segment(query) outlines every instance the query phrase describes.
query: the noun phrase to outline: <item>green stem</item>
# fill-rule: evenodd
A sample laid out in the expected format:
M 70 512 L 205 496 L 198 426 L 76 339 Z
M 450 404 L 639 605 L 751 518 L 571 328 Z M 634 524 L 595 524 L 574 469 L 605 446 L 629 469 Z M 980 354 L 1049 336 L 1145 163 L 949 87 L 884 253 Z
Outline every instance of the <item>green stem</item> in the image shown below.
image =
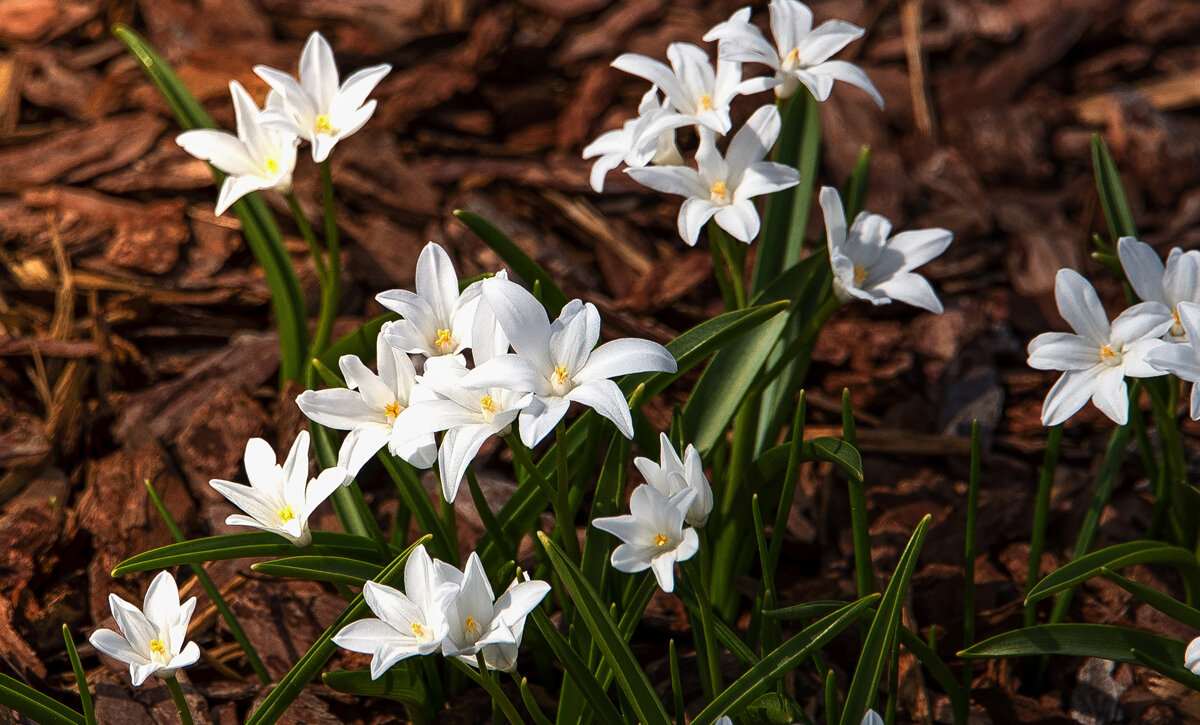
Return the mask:
M 714 249 L 714 256 L 718 249 L 728 272 L 731 297 L 736 309 L 744 309 L 746 302 L 744 284 L 744 275 L 745 245 L 740 249 L 733 249 L 734 242 L 713 220 L 708 223 L 708 231 L 710 244 Z
M 716 629 L 709 595 L 694 561 L 682 562 L 681 568 L 689 586 L 696 595 L 696 603 L 700 618 L 698 627 L 693 624 L 698 654 L 704 657 L 706 665 L 702 674 L 707 676 L 703 682 L 706 698 L 710 701 L 724 691 L 720 666 L 720 654 L 717 646 Z
M 1046 535 L 1053 482 L 1057 465 L 1063 430 L 1061 424 L 1050 428 L 1047 440 L 1036 499 L 1027 570 L 1025 591 L 1030 592 L 1040 577 L 1040 570 Z M 1024 623 L 1026 627 L 1033 626 L 1036 621 L 1037 609 L 1036 603 L 1026 604 L 1024 615 Z
M 491 696 L 494 705 L 498 704 L 502 712 L 512 725 L 524 725 L 523 721 L 515 707 L 511 701 L 499 686 L 497 682 L 488 674 L 486 668 L 479 672 L 455 657 L 448 659 L 452 664 L 471 679 L 488 691 Z M 480 666 L 485 667 L 482 662 L 482 654 L 479 654 Z
M 340 296 L 340 274 L 341 268 L 340 249 L 330 162 L 327 158 L 321 165 L 321 178 L 324 213 L 326 249 L 328 256 L 328 270 L 327 283 L 323 288 L 320 318 L 313 344 L 313 351 L 323 351 L 329 342 Z
M 554 508 L 565 539 L 570 539 L 574 547 L 565 551 L 572 557 L 573 563 L 579 564 L 581 559 L 574 523 L 575 518 L 573 509 L 570 503 L 570 481 L 567 454 L 568 443 L 565 417 L 556 423 L 556 447 L 557 487 Z
M 851 514 L 855 559 L 856 581 L 859 598 L 864 597 L 874 592 L 874 582 L 873 563 L 871 555 L 868 513 L 863 479 L 857 476 L 848 476 L 848 492 Z M 857 447 L 856 430 L 852 412 L 849 390 L 844 388 L 842 399 L 843 439 L 852 446 Z
M 977 533 L 979 491 L 981 467 L 981 446 L 979 421 L 975 420 L 972 425 L 971 438 L 971 454 L 968 490 L 966 536 L 964 551 L 963 634 L 963 648 L 974 645 L 975 627 L 975 564 Z M 956 722 L 967 722 L 969 711 L 969 699 L 972 686 L 973 672 L 972 661 L 968 660 L 964 664 L 962 676 L 964 697 L 960 699 L 962 710 L 955 715 Z M 892 696 L 889 692 L 889 704 Z M 899 664 L 894 661 L 893 666 Z
M 736 302 L 727 268 L 724 262 L 724 256 L 713 230 L 718 228 L 711 222 L 709 226 L 709 244 L 714 276 L 721 294 L 724 310 L 729 311 L 735 309 Z
M 579 545 L 571 522 L 572 518 L 569 513 L 570 507 L 563 508 L 561 500 L 555 488 L 532 460 L 529 450 L 515 434 L 511 433 L 504 437 L 514 457 L 514 461 L 544 490 L 554 509 L 557 527 L 560 533 L 560 540 L 567 555 L 575 564 L 580 561 Z M 566 441 L 564 437 L 560 444 L 565 446 Z
M 459 559 L 457 529 L 457 524 L 454 503 L 439 495 L 439 511 L 442 527 L 445 532 L 450 544 L 450 548 L 453 556 L 449 562 L 457 566 Z
M 327 284 L 328 269 L 323 258 L 323 254 L 314 232 L 304 213 L 302 208 L 294 193 L 290 191 L 284 196 L 300 232 L 307 244 L 323 289 Z
M 164 678 L 177 710 L 182 725 L 193 725 L 193 718 L 179 683 L 175 676 Z

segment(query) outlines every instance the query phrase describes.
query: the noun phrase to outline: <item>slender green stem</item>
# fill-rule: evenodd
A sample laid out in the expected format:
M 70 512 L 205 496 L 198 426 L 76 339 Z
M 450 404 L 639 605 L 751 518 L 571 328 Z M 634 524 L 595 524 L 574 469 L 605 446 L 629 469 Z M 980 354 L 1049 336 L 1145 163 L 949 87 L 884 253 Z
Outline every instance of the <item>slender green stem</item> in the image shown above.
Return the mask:
M 574 545 L 573 549 L 566 549 L 573 562 L 579 564 L 581 559 L 574 523 L 575 517 L 573 508 L 570 504 L 570 481 L 567 454 L 568 450 L 567 427 L 564 419 L 560 419 L 556 425 L 556 447 L 557 487 L 554 508 L 565 538 L 570 540 Z
M 765 388 L 789 367 L 803 351 L 812 345 L 824 324 L 840 307 L 842 302 L 830 291 L 823 304 L 778 357 L 775 363 L 763 374 L 759 376 L 751 388 L 751 392 L 757 392 Z
M 731 297 L 736 309 L 741 309 L 745 307 L 746 301 L 744 286 L 744 271 L 745 249 L 734 249 L 734 242 L 714 221 L 710 221 L 708 227 L 709 240 L 715 251 L 719 251 L 728 272 Z
M 486 531 L 495 539 L 505 558 L 511 560 L 516 560 L 516 547 L 510 540 L 508 536 L 492 511 L 482 491 L 476 475 L 472 467 L 468 466 L 466 474 L 469 490 L 474 504 Z
M 727 268 L 724 262 L 724 257 L 717 239 L 712 230 L 718 229 L 714 223 L 710 223 L 708 227 L 709 231 L 709 241 L 714 277 L 718 285 L 722 299 L 725 311 L 736 309 L 736 302 Z
M 694 560 L 682 563 L 681 569 L 689 586 L 695 594 L 700 621 L 693 624 L 698 654 L 704 657 L 706 665 L 702 674 L 707 676 L 703 682 L 706 697 L 710 701 L 724 690 L 720 665 L 720 655 L 717 643 L 716 630 L 710 598 Z
M 264 685 L 272 681 L 270 675 L 244 631 L 241 624 L 201 563 L 189 565 L 245 654 L 248 662 Z M 145 479 L 144 484 L 161 517 L 175 540 L 181 543 L 188 540 L 166 507 L 149 479 Z M 81 686 L 86 691 L 86 682 Z
M 544 490 L 554 509 L 561 540 L 565 553 L 577 564 L 580 560 L 579 546 L 569 513 L 569 505 L 564 509 L 558 493 L 555 488 L 532 460 L 529 450 L 515 434 L 510 433 L 505 438 L 514 457 L 514 461 Z M 562 444 L 566 445 L 564 437 Z
M 330 162 L 327 158 L 321 165 L 322 194 L 324 211 L 326 249 L 328 256 L 328 267 L 327 284 L 323 287 L 321 314 L 313 344 L 313 351 L 322 351 L 328 344 L 330 338 L 340 296 L 340 274 L 341 268 L 340 249 Z
M 193 718 L 179 683 L 175 676 L 164 678 L 177 710 L 182 725 L 193 725 Z
M 977 533 L 979 491 L 981 467 L 981 446 L 979 421 L 975 420 L 972 425 L 971 438 L 971 455 L 968 485 L 967 517 L 964 553 L 963 628 L 963 648 L 974 645 L 975 629 L 975 564 Z M 956 714 L 955 721 L 966 723 L 969 713 L 969 699 L 972 685 L 973 673 L 972 661 L 968 660 L 964 663 L 962 676 L 964 697 L 960 699 L 962 710 Z M 889 692 L 889 704 L 892 696 Z
M 848 476 L 848 489 L 855 556 L 856 582 L 859 598 L 874 593 L 874 582 L 873 563 L 871 555 L 869 525 L 864 480 L 857 476 Z M 842 399 L 843 439 L 852 446 L 857 447 L 856 429 L 852 411 L 849 390 L 844 388 Z
M 438 496 L 439 512 L 443 528 L 449 540 L 451 549 L 453 556 L 451 563 L 457 565 L 459 560 L 458 551 L 457 523 L 454 504 L 452 501 L 447 501 L 444 497 Z
M 524 725 L 523 721 L 515 707 L 511 701 L 491 676 L 487 674 L 487 669 L 479 672 L 455 657 L 448 659 L 457 669 L 488 691 L 492 698 L 494 704 L 498 704 L 502 712 L 512 725 Z M 482 659 L 482 655 L 478 656 Z
M 1052 489 L 1063 431 L 1061 424 L 1050 428 L 1047 440 L 1036 499 L 1027 570 L 1025 591 L 1029 592 L 1038 581 L 1046 536 Z M 1037 608 L 1036 602 L 1025 605 L 1024 623 L 1027 628 L 1036 622 Z
M 293 192 L 289 191 L 285 196 L 287 203 L 300 232 L 307 244 L 323 289 L 327 284 L 328 269 L 324 259 L 324 254 L 321 249 L 312 227 L 308 221 L 298 200 Z

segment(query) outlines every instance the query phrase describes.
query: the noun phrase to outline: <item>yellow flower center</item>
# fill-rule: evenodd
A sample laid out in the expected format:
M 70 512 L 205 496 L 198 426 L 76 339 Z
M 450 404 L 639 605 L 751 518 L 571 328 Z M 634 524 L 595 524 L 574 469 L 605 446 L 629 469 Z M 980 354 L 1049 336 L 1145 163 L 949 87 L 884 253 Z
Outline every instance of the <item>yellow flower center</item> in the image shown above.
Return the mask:
M 399 403 L 395 401 L 385 406 L 384 411 L 385 416 L 388 418 L 389 422 L 394 422 L 403 409 Z
M 1100 350 L 1100 355 L 1103 360 L 1107 360 L 1116 356 L 1117 354 L 1109 345 L 1103 345 Z
M 865 268 L 859 265 L 854 265 L 854 283 L 856 286 L 861 285 L 867 276 L 868 272 Z
M 321 134 L 334 134 L 336 131 L 332 124 L 329 116 L 325 114 L 317 115 L 316 122 L 316 131 Z
M 280 169 L 280 165 L 279 161 L 273 158 L 268 158 L 265 163 L 265 167 L 268 172 L 273 175 L 279 173 Z
M 723 204 L 728 202 L 728 191 L 726 183 L 719 180 L 718 182 L 714 183 L 710 189 L 710 201 L 715 204 Z
M 288 505 L 283 508 L 278 510 L 277 513 L 283 523 L 288 523 L 296 518 L 296 514 L 290 505 Z
M 410 628 L 413 633 L 417 638 L 421 638 L 425 637 L 425 630 L 422 624 L 414 622 L 410 624 Z
M 437 336 L 434 343 L 437 348 L 444 351 L 443 349 L 452 345 L 451 332 L 449 329 L 437 329 Z
M 464 627 L 467 633 L 471 634 L 475 634 L 479 627 L 478 623 L 473 617 L 469 616 L 465 618 Z
M 699 101 L 699 106 L 701 111 L 713 111 L 715 108 L 711 95 L 707 94 L 701 94 Z
M 798 48 L 793 48 L 788 54 L 781 65 L 784 70 L 794 70 L 800 67 L 801 63 L 800 56 L 800 52 Z
M 569 377 L 566 367 L 563 365 L 557 365 L 554 369 L 553 381 L 556 385 L 561 386 L 565 385 Z
M 656 547 L 661 547 L 665 545 L 670 541 L 667 536 L 660 532 L 654 537 L 653 541 Z
M 166 651 L 162 640 L 155 639 L 150 641 L 150 650 L 152 654 L 160 656 L 165 655 Z
M 484 395 L 480 400 L 481 410 L 488 414 L 495 414 L 495 403 L 491 395 Z
M 1172 310 L 1172 314 L 1173 324 L 1169 331 L 1172 336 L 1177 337 L 1182 337 L 1186 335 L 1186 331 L 1182 324 L 1178 310 Z

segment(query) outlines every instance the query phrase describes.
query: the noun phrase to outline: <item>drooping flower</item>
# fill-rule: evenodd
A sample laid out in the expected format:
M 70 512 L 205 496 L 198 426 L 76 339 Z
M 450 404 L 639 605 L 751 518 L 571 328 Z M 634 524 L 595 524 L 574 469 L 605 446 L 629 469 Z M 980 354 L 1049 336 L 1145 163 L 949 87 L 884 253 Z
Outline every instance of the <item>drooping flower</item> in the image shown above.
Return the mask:
M 339 86 L 339 76 L 331 47 L 319 32 L 313 31 L 302 50 L 299 66 L 299 82 L 287 73 L 262 65 L 255 66 L 254 72 L 282 96 L 282 106 L 268 110 L 263 117 L 264 123 L 292 133 L 311 142 L 313 162 L 324 162 L 335 144 L 359 130 L 373 114 L 377 101 L 365 99 L 391 69 L 387 63 L 361 69 L 352 74 Z
M 1182 302 L 1200 303 L 1200 251 L 1193 250 L 1185 252 L 1178 247 L 1171 250 L 1165 266 L 1151 246 L 1132 237 L 1121 237 L 1118 242 L 1118 252 L 1121 263 L 1130 284 L 1141 300 L 1158 302 L 1166 306 L 1172 313 L 1174 323 L 1164 338 L 1170 342 L 1183 342 L 1189 340 L 1180 319 L 1179 306 Z
M 257 190 L 274 189 L 286 194 L 290 190 L 296 158 L 297 138 L 295 134 L 266 127 L 261 121 L 259 108 L 238 81 L 231 81 L 230 86 L 236 117 L 237 135 L 210 129 L 200 129 L 187 131 L 177 136 L 176 141 L 187 153 L 207 161 L 228 175 L 222 185 L 215 208 L 215 214 L 223 214 L 232 204 L 245 195 Z M 282 100 L 278 93 L 272 92 L 267 97 L 267 109 L 279 108 Z
M 951 243 L 953 236 L 948 230 L 936 228 L 903 232 L 890 237 L 891 223 L 881 215 L 861 212 L 847 231 L 844 211 L 838 191 L 831 187 L 822 187 L 819 198 L 824 215 L 831 264 L 833 272 L 833 291 L 843 303 L 855 298 L 881 305 L 897 300 L 937 313 L 943 312 L 943 306 L 927 280 L 912 270 L 939 256 Z
M 641 485 L 630 496 L 630 515 L 595 518 L 592 523 L 595 527 L 619 537 L 624 542 L 613 551 L 610 562 L 619 572 L 632 573 L 652 569 L 659 585 L 665 592 L 673 592 L 675 563 L 689 559 L 698 551 L 699 541 L 694 528 L 684 528 L 685 517 L 698 491 L 694 488 L 688 488 L 668 498 L 652 486 Z
M 638 372 L 658 371 L 673 372 L 678 368 L 675 359 L 662 345 L 643 339 L 619 339 L 595 348 L 600 332 L 600 318 L 595 306 L 576 299 L 563 308 L 558 319 L 551 323 L 543 306 L 525 289 L 509 280 L 495 278 L 483 281 L 483 306 L 491 310 L 516 353 L 501 355 L 480 364 L 462 380 L 465 385 L 506 388 L 534 394 L 532 402 L 520 412 L 519 425 L 522 441 L 530 448 L 543 439 L 564 416 L 571 402 L 587 405 L 613 422 L 625 437 L 633 438 L 632 418 L 625 397 L 611 377 Z
M 1193 419 L 1200 420 L 1200 305 L 1185 301 L 1178 304 L 1173 314 L 1174 325 L 1183 327 L 1183 334 L 1178 337 L 1189 341 L 1175 344 L 1165 344 L 1154 346 L 1146 353 L 1145 360 L 1153 367 L 1175 375 L 1182 379 L 1193 383 L 1190 401 L 1190 414 Z M 1168 337 L 1174 336 L 1173 328 Z
M 639 106 L 638 117 L 626 121 L 622 127 L 603 133 L 581 152 L 584 159 L 599 157 L 593 164 L 590 179 L 591 186 L 598 193 L 603 191 L 605 176 L 622 163 L 632 167 L 642 167 L 648 164 L 665 165 L 678 165 L 684 163 L 675 142 L 675 128 L 689 124 L 688 119 L 669 110 L 669 104 L 659 101 L 657 87 L 652 87 L 643 97 Z
M 416 266 L 416 293 L 405 290 L 390 290 L 377 295 L 376 300 L 385 307 L 401 315 L 402 319 L 390 325 L 384 337 L 393 346 L 408 353 L 424 355 L 428 357 L 458 356 L 471 345 L 471 334 L 480 292 L 479 282 L 473 283 L 460 294 L 457 274 L 449 256 L 440 245 L 430 241 L 421 252 Z
M 716 148 L 714 135 L 702 132 L 696 157 L 698 169 L 681 166 L 664 166 L 626 169 L 626 173 L 640 183 L 659 191 L 686 197 L 678 215 L 678 228 L 681 238 L 693 247 L 705 223 L 711 218 L 723 229 L 740 241 L 748 243 L 757 236 L 761 222 L 752 198 L 795 186 L 799 181 L 799 171 L 787 165 L 763 160 L 770 151 L 779 135 L 781 126 L 780 116 L 774 106 L 762 106 L 734 136 L 724 157 Z
M 348 388 L 335 388 L 317 391 L 309 390 L 298 395 L 296 402 L 305 415 L 320 425 L 350 432 L 343 441 L 337 463 L 353 477 L 368 460 L 386 444 L 390 444 L 390 451 L 417 468 L 430 468 L 436 456 L 436 446 L 432 433 L 415 439 L 395 432 L 395 422 L 402 411 L 420 399 L 433 399 L 433 395 L 417 385 L 415 369 L 408 355 L 387 343 L 385 337 L 393 323 L 387 323 L 377 338 L 378 375 L 374 374 L 354 355 L 342 356 L 338 362 Z
M 539 580 L 515 579 L 500 598 L 496 599 L 478 555 L 472 551 L 463 572 L 442 561 L 435 561 L 438 578 L 456 586 L 456 593 L 449 601 L 446 608 L 449 630 L 441 648 L 445 656 L 457 656 L 466 663 L 477 667 L 476 653 L 482 651 L 487 668 L 513 672 L 527 616 L 542 600 L 551 589 L 547 583 Z
M 668 498 L 691 487 L 698 492 L 690 505 L 685 519 L 688 524 L 698 527 L 704 526 L 713 507 L 713 497 L 711 487 L 705 474 L 699 453 L 691 443 L 686 447 L 683 460 L 676 452 L 668 436 L 660 432 L 660 461 L 656 462 L 648 458 L 636 457 L 633 463 L 642 474 L 647 483 Z
M 196 602 L 195 596 L 181 604 L 175 579 L 164 570 L 153 579 L 146 593 L 142 610 L 113 594 L 109 594 L 109 604 L 120 633 L 107 629 L 98 629 L 89 636 L 90 643 L 102 653 L 129 664 L 133 685 L 139 686 L 152 674 L 165 678 L 172 677 L 177 670 L 195 663 L 199 659 L 200 651 L 195 642 L 185 642 L 188 627 Z
M 686 123 L 695 124 L 719 134 L 726 134 L 730 129 L 729 104 L 735 96 L 763 91 L 774 86 L 778 82 L 770 78 L 760 77 L 742 80 L 741 63 L 719 60 L 715 73 L 706 51 L 689 43 L 675 42 L 668 47 L 667 54 L 671 67 L 646 56 L 630 53 L 623 54 L 612 62 L 613 67 L 649 81 L 662 90 L 675 112 L 681 115 Z
M 370 672 L 372 679 L 377 679 L 397 662 L 410 656 L 432 654 L 440 649 L 448 631 L 445 609 L 448 600 L 454 595 L 455 587 L 436 576 L 434 563 L 421 545 L 411 553 L 405 565 L 404 592 L 372 581 L 365 582 L 363 596 L 375 618 L 365 618 L 346 625 L 332 638 L 335 644 L 348 650 L 373 655 Z
M 225 520 L 228 525 L 248 526 L 281 535 L 301 547 L 308 545 L 312 540 L 307 521 L 317 507 L 349 478 L 345 468 L 335 467 L 322 471 L 318 477 L 310 481 L 308 477 L 309 433 L 302 430 L 297 436 L 283 465 L 279 466 L 274 449 L 264 439 L 252 438 L 247 442 L 244 459 L 249 486 L 218 479 L 210 480 L 210 485 L 246 514 L 232 514 Z
M 841 20 L 830 20 L 813 29 L 813 12 L 805 5 L 795 0 L 772 0 L 769 6 L 770 22 L 775 45 L 768 42 L 758 28 L 749 22 L 751 8 L 743 8 L 734 13 L 729 20 L 714 27 L 702 38 L 706 41 L 719 40 L 719 57 L 724 60 L 765 64 L 775 71 L 777 97 L 790 98 L 802 83 L 818 101 L 825 101 L 830 95 L 834 82 L 839 80 L 863 89 L 882 109 L 884 105 L 882 97 L 862 69 L 846 61 L 830 60 L 833 55 L 864 34 L 863 28 Z
M 1042 412 L 1042 424 L 1049 426 L 1060 424 L 1081 408 L 1089 399 L 1114 422 L 1124 426 L 1128 417 L 1128 398 L 1125 377 L 1155 377 L 1165 374 L 1145 360 L 1149 351 L 1165 343 L 1157 339 L 1169 329 L 1172 323 L 1170 311 L 1158 302 L 1143 302 L 1127 309 L 1110 324 L 1097 295 L 1088 281 L 1072 269 L 1061 269 L 1056 276 L 1055 294 L 1058 310 L 1076 333 L 1053 332 L 1040 334 L 1030 342 L 1028 364 L 1035 369 L 1065 371 L 1046 397 Z

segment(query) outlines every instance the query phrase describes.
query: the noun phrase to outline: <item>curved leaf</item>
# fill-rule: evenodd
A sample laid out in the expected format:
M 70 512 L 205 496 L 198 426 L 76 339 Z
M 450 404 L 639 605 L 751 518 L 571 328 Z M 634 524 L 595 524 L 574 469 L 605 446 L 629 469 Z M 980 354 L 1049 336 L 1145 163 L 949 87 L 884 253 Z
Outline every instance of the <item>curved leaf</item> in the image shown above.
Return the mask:
M 373 681 L 368 670 L 340 670 L 324 673 L 321 678 L 327 686 L 339 692 L 362 697 L 381 697 L 401 702 L 416 707 L 424 707 L 427 695 L 424 680 L 419 677 L 413 677 L 410 670 L 402 668 L 392 668 Z
M 307 550 L 297 547 L 278 535 L 267 532 L 247 532 L 209 537 L 172 544 L 133 556 L 117 565 L 112 572 L 113 577 L 133 572 L 165 568 L 182 564 L 193 564 L 219 560 L 255 557 L 288 557 Z M 369 539 L 339 532 L 315 531 L 313 535 L 313 546 L 323 554 L 339 556 L 360 561 L 379 563 L 379 550 Z
M 1068 623 L 1043 625 L 1006 632 L 978 643 L 958 653 L 962 658 L 1005 658 L 1048 655 L 1062 655 L 1092 657 L 1134 664 L 1141 663 L 1133 653 L 1135 649 L 1155 659 L 1167 662 L 1183 662 L 1186 643 L 1168 637 L 1130 628 L 1109 625 Z
M 588 666 L 578 655 L 564 636 L 554 626 L 540 609 L 534 609 L 530 616 L 532 620 L 553 652 L 563 666 L 567 675 L 587 702 L 591 704 L 595 715 L 607 725 L 623 725 L 623 721 L 604 688 L 597 680 Z
M 21 715 L 43 725 L 85 725 L 85 719 L 83 715 L 43 694 L 33 688 L 5 675 L 0 674 L 0 704 L 11 709 Z
M 566 295 L 552 278 L 502 231 L 490 222 L 479 215 L 469 211 L 460 209 L 453 212 L 454 216 L 473 232 L 504 260 L 531 290 L 536 285 L 540 287 L 540 300 L 552 319 L 556 317 L 569 300 Z
M 300 578 L 318 581 L 325 581 L 359 587 L 378 576 L 381 570 L 379 565 L 343 557 L 311 555 L 301 555 L 252 564 L 251 569 L 269 575 L 288 578 Z
M 1061 567 L 1044 578 L 1027 594 L 1026 603 L 1035 602 L 1102 574 L 1102 569 L 1114 570 L 1137 564 L 1154 563 L 1171 564 L 1182 570 L 1185 575 L 1195 577 L 1200 571 L 1195 555 L 1186 549 L 1155 541 L 1137 541 L 1115 545 L 1083 556 Z

